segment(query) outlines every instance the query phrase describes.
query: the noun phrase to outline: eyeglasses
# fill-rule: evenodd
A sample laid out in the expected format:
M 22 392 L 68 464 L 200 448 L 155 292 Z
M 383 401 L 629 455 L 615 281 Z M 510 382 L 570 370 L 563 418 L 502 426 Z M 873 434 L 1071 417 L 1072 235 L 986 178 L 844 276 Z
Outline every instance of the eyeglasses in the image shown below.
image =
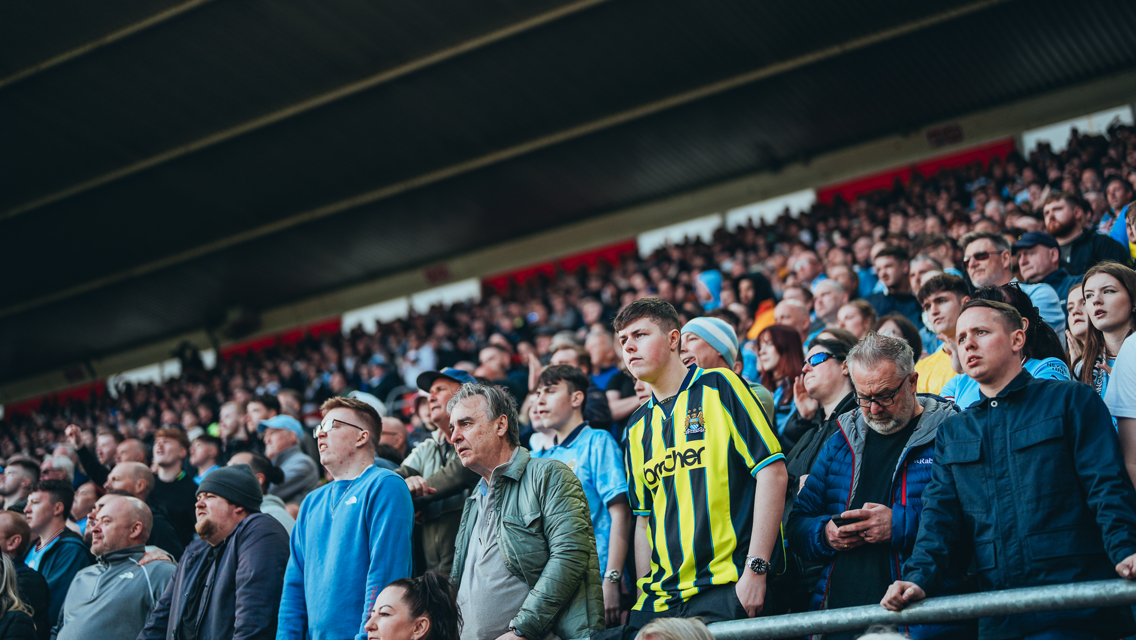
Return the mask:
M 365 429 L 356 425 L 332 418 L 327 418 L 317 426 L 313 434 L 317 436 L 322 433 L 329 435 L 334 428 L 337 422 L 341 424 L 353 427 L 362 431 Z
M 894 404 L 896 396 L 906 383 L 907 379 L 905 378 L 896 389 L 886 395 L 882 395 L 874 397 L 862 397 L 857 395 L 856 399 L 860 407 L 869 409 L 873 401 L 881 407 L 888 407 Z
M 806 361 L 807 365 L 812 368 L 815 368 L 829 359 L 833 359 L 837 358 L 833 354 L 825 352 L 818 352 L 809 357 Z
M 981 252 L 977 252 L 970 257 L 962 259 L 962 264 L 966 269 L 972 261 L 983 262 L 991 258 L 996 252 L 983 251 Z

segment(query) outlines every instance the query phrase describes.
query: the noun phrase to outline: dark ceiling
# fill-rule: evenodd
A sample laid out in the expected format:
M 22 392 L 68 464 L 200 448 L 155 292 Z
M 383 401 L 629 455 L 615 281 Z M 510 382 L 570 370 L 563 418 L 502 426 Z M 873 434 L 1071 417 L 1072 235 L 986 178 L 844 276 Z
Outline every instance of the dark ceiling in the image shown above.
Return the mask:
M 206 326 L 238 305 L 255 311 L 578 220 L 1051 90 L 1136 66 L 1136 4 L 1125 0 L 1061 2 L 923 0 L 754 2 L 747 0 L 594 0 L 571 3 L 560 0 L 370 0 L 87 3 L 0 2 L 0 273 L 0 383 Z M 722 92 L 699 89 L 752 72 L 752 76 Z

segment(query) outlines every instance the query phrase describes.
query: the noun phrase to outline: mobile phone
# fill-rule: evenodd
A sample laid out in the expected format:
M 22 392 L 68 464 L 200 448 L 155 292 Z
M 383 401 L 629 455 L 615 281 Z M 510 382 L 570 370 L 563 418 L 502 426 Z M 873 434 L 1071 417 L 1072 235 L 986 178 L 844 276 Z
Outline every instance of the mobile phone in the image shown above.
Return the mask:
M 833 516 L 831 520 L 836 526 L 841 527 L 854 523 L 862 521 L 859 519 L 845 518 L 837 516 Z

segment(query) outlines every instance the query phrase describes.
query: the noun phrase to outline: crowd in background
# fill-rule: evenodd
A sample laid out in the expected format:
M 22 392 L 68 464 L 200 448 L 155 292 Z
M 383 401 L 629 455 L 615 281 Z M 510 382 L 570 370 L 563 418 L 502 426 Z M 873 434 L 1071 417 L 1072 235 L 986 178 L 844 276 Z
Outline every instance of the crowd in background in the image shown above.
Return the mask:
M 718 231 L 710 243 L 697 240 L 660 249 L 647 257 L 628 256 L 618 264 L 533 280 L 501 293 L 488 290 L 480 302 L 457 304 L 381 325 L 373 335 L 356 328 L 342 336 L 328 336 L 224 359 L 208 372 L 191 356 L 186 356 L 182 376 L 159 384 L 131 385 L 89 401 L 49 402 L 29 415 L 8 415 L 0 425 L 0 453 L 7 457 L 19 452 L 41 456 L 51 444 L 62 441 L 64 428 L 72 422 L 88 429 L 111 427 L 136 436 L 140 419 L 144 431 L 175 423 L 186 429 L 216 423 L 220 405 L 230 400 L 245 401 L 253 395 L 293 388 L 309 408 L 346 390 L 369 391 L 385 403 L 391 391 L 412 383 L 420 372 L 463 363 L 479 366 L 483 349 L 495 342 L 508 351 L 507 370 L 483 370 L 489 379 L 507 378 L 512 369 L 527 367 L 529 352 L 547 361 L 555 333 L 568 330 L 580 345 L 594 327 L 610 331 L 610 319 L 630 300 L 653 294 L 673 303 L 686 320 L 711 306 L 734 312 L 744 335 L 765 295 L 779 301 L 795 284 L 809 284 L 826 275 L 854 287 L 851 300 L 883 290 L 872 264 L 873 251 L 888 243 L 905 247 L 911 257 L 925 252 L 939 260 L 944 268 L 958 268 L 962 257 L 956 242 L 972 230 L 991 230 L 1017 237 L 1027 231 L 1044 230 L 1043 202 L 1054 190 L 1083 196 L 1092 209 L 1092 227 L 1128 242 L 1124 224 L 1114 224 L 1136 189 L 1136 135 L 1130 127 L 1116 126 L 1107 137 L 1074 135 L 1060 154 L 1044 143 L 1024 154 L 913 179 L 890 190 L 864 194 L 847 203 L 838 200 L 770 223 Z M 753 291 L 751 273 L 763 275 L 773 291 Z M 617 365 L 615 354 L 600 353 L 599 368 Z
M 258 556 L 262 572 L 283 582 L 262 596 L 282 601 L 281 633 L 303 634 L 305 616 L 334 614 L 312 603 L 313 591 L 343 578 L 320 568 L 319 536 L 350 536 L 349 524 L 332 520 L 348 495 L 384 515 L 359 527 L 404 527 L 442 521 L 464 558 L 464 498 L 481 503 L 495 467 L 481 475 L 448 444 L 464 438 L 457 412 L 473 393 L 500 416 L 515 417 L 517 442 L 504 439 L 502 465 L 513 462 L 517 446 L 552 459 L 578 420 L 612 436 L 595 445 L 625 484 L 601 490 L 607 509 L 591 507 L 591 560 L 606 580 L 584 599 L 601 598 L 609 627 L 625 620 L 636 586 L 620 576 L 625 565 L 635 568 L 633 541 L 607 542 L 651 513 L 643 482 L 619 463 L 636 459 L 635 437 L 652 427 L 642 408 L 663 399 L 628 364 L 625 329 L 644 317 L 626 316 L 636 301 L 656 299 L 673 305 L 683 340 L 682 363 L 708 369 L 695 351 L 702 340 L 735 376 L 701 382 L 719 395 L 757 400 L 745 405 L 762 436 L 749 453 L 763 464 L 786 459 L 788 543 L 798 534 L 814 551 L 757 558 L 794 573 L 781 610 L 854 605 L 855 595 L 826 592 L 835 545 L 870 539 L 872 528 L 826 534 L 828 478 L 813 465 L 844 465 L 829 436 L 856 423 L 856 380 L 804 378 L 827 361 L 893 349 L 899 380 L 904 352 L 919 376 L 919 391 L 939 397 L 913 406 L 900 429 L 925 411 L 939 422 L 982 401 L 985 388 L 967 374 L 967 338 L 955 329 L 963 307 L 984 306 L 1027 323 L 1020 361 L 1033 378 L 1082 381 L 1111 408 L 1131 405 L 1136 382 L 1136 275 L 1136 216 L 1129 212 L 1136 186 L 1136 130 L 1114 125 L 1105 137 L 1074 134 L 1060 154 L 1047 146 L 910 180 L 885 190 L 814 205 L 811 210 L 657 249 L 650 255 L 485 291 L 482 298 L 379 325 L 373 334 L 358 328 L 226 356 L 207 369 L 192 348 L 181 352 L 182 374 L 163 383 L 126 384 L 88 399 L 44 403 L 31 413 L 6 415 L 0 427 L 5 509 L 25 514 L 24 524 L 0 516 L 0 533 L 23 536 L 4 562 L 44 573 L 36 633 L 68 620 L 66 592 L 101 550 L 109 554 L 110 512 L 139 525 L 121 540 L 132 562 L 197 595 L 184 602 L 150 585 L 158 619 L 145 615 L 146 634 L 168 637 L 212 637 L 237 613 L 194 613 L 212 584 L 197 567 L 238 563 L 240 552 Z M 365 548 L 358 587 L 370 591 L 368 613 L 391 578 L 453 568 L 458 587 L 467 588 L 449 542 L 442 554 L 419 533 L 412 544 L 408 534 L 378 569 Z M 1129 472 L 1136 471 L 1136 415 L 1123 410 L 1111 417 Z M 559 385 L 582 397 L 552 429 L 546 394 Z M 417 498 L 447 491 L 440 483 L 447 473 L 459 500 L 423 513 Z M 404 480 L 411 495 L 371 506 L 382 485 Z M 815 531 L 789 516 L 813 509 L 822 520 Z M 913 514 L 903 560 L 915 554 L 918 516 Z M 686 435 L 701 431 L 702 410 L 689 409 Z M 572 630 L 604 628 L 590 618 L 573 621 Z M 442 456 L 427 470 L 421 458 L 431 446 Z M 668 593 L 670 577 L 659 574 L 655 597 Z M 438 380 L 455 384 L 439 407 Z M 571 501 L 595 490 L 573 465 L 583 484 Z M 431 588 L 418 577 L 398 593 Z M 235 531 L 257 542 L 226 544 Z M 832 470 L 837 486 L 856 481 Z M 916 476 L 921 491 L 931 475 Z M 212 517 L 219 529 L 201 526 Z

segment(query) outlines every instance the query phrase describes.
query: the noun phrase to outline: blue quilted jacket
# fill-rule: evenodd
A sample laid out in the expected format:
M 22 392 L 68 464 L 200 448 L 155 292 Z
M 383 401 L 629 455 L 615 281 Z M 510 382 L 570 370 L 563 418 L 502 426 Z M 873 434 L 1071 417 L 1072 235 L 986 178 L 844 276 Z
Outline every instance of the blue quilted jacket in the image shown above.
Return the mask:
M 839 571 L 839 554 L 828 546 L 824 538 L 824 529 L 831 518 L 849 509 L 863 470 L 860 466 L 868 427 L 858 408 L 839 416 L 839 430 L 825 443 L 797 499 L 788 524 L 788 538 L 791 548 L 807 561 L 826 563 L 811 603 L 811 610 L 825 609 L 829 576 L 834 569 Z M 892 470 L 891 508 L 892 512 L 892 577 L 894 581 L 903 577 L 903 566 L 913 550 L 923 506 L 922 495 L 931 478 L 935 438 L 939 427 L 960 410 L 955 404 L 937 396 L 924 394 L 917 397 L 924 411 L 901 456 L 896 469 Z M 914 640 L 958 633 L 959 628 L 952 626 L 924 625 L 905 629 Z M 954 571 L 953 592 L 961 592 L 964 570 Z

